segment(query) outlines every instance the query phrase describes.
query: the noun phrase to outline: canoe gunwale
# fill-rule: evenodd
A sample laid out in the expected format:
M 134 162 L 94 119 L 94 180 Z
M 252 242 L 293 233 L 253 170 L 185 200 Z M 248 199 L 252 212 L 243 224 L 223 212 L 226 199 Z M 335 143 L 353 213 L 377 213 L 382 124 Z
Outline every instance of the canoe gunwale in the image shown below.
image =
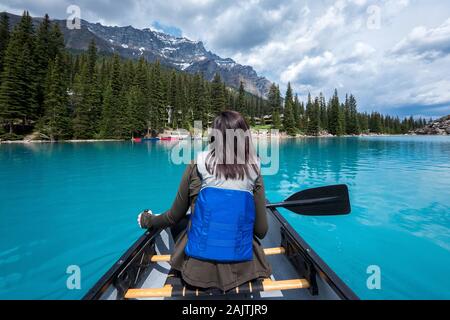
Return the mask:
M 86 294 L 81 300 L 96 300 L 101 299 L 101 296 L 113 285 L 118 291 L 118 298 L 123 299 L 125 292 L 123 292 L 129 288 L 123 286 L 122 282 L 118 280 L 124 273 L 128 271 L 131 265 L 134 264 L 136 258 L 145 250 L 155 250 L 151 242 L 154 243 L 155 238 L 162 232 L 162 230 L 154 229 L 150 229 L 135 242 L 119 259 L 96 283 Z M 139 272 L 141 267 L 146 267 L 138 264 L 137 274 Z
M 359 300 L 359 298 L 342 280 L 323 260 L 299 234 L 292 227 L 286 219 L 281 215 L 277 209 L 273 208 L 269 208 L 282 227 L 281 231 L 282 235 L 282 246 L 286 249 L 286 254 L 289 258 L 291 262 L 295 265 L 296 269 L 301 268 L 305 269 L 305 266 L 301 266 L 302 258 L 306 265 L 305 276 L 311 284 L 310 292 L 313 295 L 321 294 L 318 291 L 315 276 L 320 277 L 324 282 L 330 286 L 339 297 L 344 300 Z M 301 256 L 299 261 L 296 260 L 299 255 Z M 298 254 L 292 254 L 292 252 L 296 252 Z

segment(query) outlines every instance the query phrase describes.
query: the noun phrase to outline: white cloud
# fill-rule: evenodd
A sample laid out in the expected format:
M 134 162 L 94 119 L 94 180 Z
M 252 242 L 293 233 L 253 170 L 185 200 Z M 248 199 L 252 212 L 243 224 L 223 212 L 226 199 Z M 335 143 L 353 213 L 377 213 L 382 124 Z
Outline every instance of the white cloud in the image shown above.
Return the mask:
M 321 78 L 326 76 L 332 74 L 332 68 L 335 66 L 336 62 L 334 55 L 331 52 L 327 51 L 322 55 L 312 57 L 306 56 L 300 61 L 289 65 L 287 69 L 282 73 L 280 78 L 283 83 L 291 82 L 295 82 L 299 80 L 302 76 L 307 77 L 311 77 L 313 75 L 317 76 Z M 302 81 L 311 83 L 314 79 L 308 78 L 308 81 Z M 317 82 L 316 78 L 313 82 Z
M 349 55 L 352 57 L 357 58 L 367 58 L 371 56 L 376 50 L 371 46 L 363 42 L 357 42 L 355 45 L 353 52 Z
M 419 26 L 413 29 L 407 37 L 403 39 L 393 48 L 392 53 L 399 56 L 403 55 L 407 55 L 422 59 L 426 59 L 433 60 L 446 55 L 450 54 L 450 18 L 436 28 L 427 28 L 424 26 Z
M 395 15 L 399 13 L 404 9 L 410 5 L 410 1 L 408 0 L 385 0 L 382 4 L 384 9 L 388 15 Z

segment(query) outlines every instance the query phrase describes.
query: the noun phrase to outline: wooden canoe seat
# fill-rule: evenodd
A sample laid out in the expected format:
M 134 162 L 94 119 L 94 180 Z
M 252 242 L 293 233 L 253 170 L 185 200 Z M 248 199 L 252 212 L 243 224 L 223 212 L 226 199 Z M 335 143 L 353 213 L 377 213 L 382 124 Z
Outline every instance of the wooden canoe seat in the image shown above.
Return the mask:
M 276 255 L 285 253 L 285 249 L 282 247 L 275 247 L 277 248 L 272 248 L 264 249 L 264 252 L 266 256 Z M 170 255 L 155 255 L 151 257 L 151 262 L 169 262 L 171 257 Z
M 296 289 L 308 289 L 310 285 L 306 279 L 297 279 L 277 281 L 269 279 L 259 280 L 246 283 L 241 286 L 226 292 L 222 292 L 221 295 L 240 294 L 248 294 L 260 292 L 291 290 Z M 189 288 L 185 286 L 167 285 L 161 288 L 137 289 L 129 289 L 125 295 L 125 299 L 154 298 L 187 297 L 214 295 L 206 290 L 204 290 Z

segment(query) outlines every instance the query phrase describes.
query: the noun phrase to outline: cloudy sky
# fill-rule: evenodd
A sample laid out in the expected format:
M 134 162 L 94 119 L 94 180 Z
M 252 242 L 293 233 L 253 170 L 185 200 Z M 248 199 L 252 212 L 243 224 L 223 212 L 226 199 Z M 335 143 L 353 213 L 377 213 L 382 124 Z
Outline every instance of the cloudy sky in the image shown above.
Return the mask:
M 207 49 L 225 57 L 231 57 L 240 63 L 253 66 L 258 73 L 279 84 L 284 89 L 289 81 L 302 98 L 310 92 L 314 95 L 323 91 L 328 97 L 336 87 L 342 95 L 346 92 L 351 92 L 357 96 L 361 110 L 374 110 L 402 116 L 409 115 L 439 116 L 450 113 L 450 0 L 302 0 L 249 0 L 243 1 L 221 0 L 97 0 L 1 0 L 0 9 L 18 13 L 27 8 L 33 16 L 40 16 L 48 12 L 52 18 L 67 18 L 66 9 L 71 4 L 79 5 L 83 19 L 110 25 L 131 25 L 138 28 L 153 27 L 177 35 L 203 41 Z

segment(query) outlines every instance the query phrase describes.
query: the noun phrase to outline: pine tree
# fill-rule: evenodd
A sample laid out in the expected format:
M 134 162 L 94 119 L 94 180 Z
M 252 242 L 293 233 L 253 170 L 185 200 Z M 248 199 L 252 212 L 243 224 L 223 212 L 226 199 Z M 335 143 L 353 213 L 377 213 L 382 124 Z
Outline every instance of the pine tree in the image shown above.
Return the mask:
M 256 125 L 256 121 L 255 121 L 257 106 L 258 102 L 258 98 L 256 97 L 252 97 L 249 103 L 247 108 L 248 110 L 248 120 L 250 127 L 252 127 Z
M 116 127 L 115 119 L 113 110 L 114 106 L 114 100 L 112 87 L 111 83 L 106 86 L 105 91 L 103 94 L 102 113 L 101 125 L 100 132 L 100 137 L 105 138 L 113 138 L 113 133 Z
M 357 109 L 357 103 L 355 97 L 352 95 L 349 96 L 347 109 L 348 107 L 348 118 L 346 122 L 346 126 L 347 134 L 353 135 L 357 135 L 360 134 L 361 129 L 360 129 L 358 116 Z
M 211 106 L 212 112 L 215 116 L 226 109 L 226 99 L 225 94 L 220 75 L 216 73 L 212 82 L 211 87 Z
M 184 98 L 183 87 L 183 81 L 182 76 L 178 75 L 173 79 L 175 80 L 174 89 L 173 87 L 174 93 L 174 103 L 173 122 L 172 127 L 177 128 L 181 127 L 181 125 L 183 121 L 183 114 L 182 114 Z
M 225 82 L 222 82 L 222 90 L 225 102 L 225 105 L 223 110 L 221 111 L 229 110 L 233 103 L 233 98 L 234 98 L 230 91 L 227 88 Z
M 383 127 L 381 114 L 380 114 L 377 112 L 373 112 L 370 116 L 369 122 L 369 126 L 370 132 L 374 133 L 379 134 L 383 133 Z
M 80 76 L 76 79 L 78 80 L 75 92 L 78 96 L 78 102 L 75 106 L 74 119 L 73 123 L 74 137 L 77 139 L 91 139 L 96 136 L 100 121 L 101 115 L 101 92 L 98 84 L 96 67 L 97 55 L 97 49 L 94 41 L 91 41 L 87 54 L 87 59 L 82 68 Z
M 142 116 L 143 112 L 145 109 L 145 98 L 143 93 L 138 86 L 132 86 L 127 95 L 127 113 L 128 123 L 124 124 L 128 134 L 134 137 L 140 133 L 146 127 L 146 123 Z
M 169 84 L 168 93 L 168 105 L 171 109 L 171 117 L 169 122 L 169 126 L 173 128 L 173 127 L 177 127 L 179 109 L 177 103 L 177 75 L 175 71 L 172 71 Z
M 130 106 L 128 98 L 129 98 L 128 90 L 124 87 L 122 87 L 121 91 L 116 99 L 115 108 L 115 112 L 114 116 L 116 120 L 114 121 L 117 125 L 113 134 L 113 137 L 117 139 L 128 139 L 132 137 L 133 133 L 136 128 L 132 128 L 133 122 L 133 112 L 136 106 Z
M 211 112 L 211 96 L 208 85 L 204 80 L 203 83 L 203 87 L 202 94 L 200 98 L 200 103 L 202 107 L 203 112 L 200 114 L 203 128 L 204 129 L 208 128 L 209 124 L 208 125 L 209 120 L 209 116 Z
M 349 126 L 348 126 L 350 119 L 350 111 L 348 94 L 346 94 L 345 102 L 341 105 L 341 111 L 343 114 L 343 123 L 344 133 L 348 135 L 349 134 Z
M 50 33 L 48 54 L 50 59 L 54 59 L 59 53 L 64 51 L 65 47 L 64 38 L 63 34 L 60 29 L 59 25 L 57 23 L 53 23 Z
M 329 121 L 329 130 L 331 134 L 339 136 L 340 135 L 344 134 L 344 124 L 343 113 L 340 106 L 338 94 L 336 89 L 335 88 L 335 92 L 330 102 Z
M 122 81 L 120 77 L 121 71 L 121 65 L 119 56 L 116 54 L 113 58 L 109 80 L 109 84 L 106 86 L 103 98 L 101 126 L 100 136 L 106 138 L 116 138 L 120 136 L 121 131 L 118 114 L 118 111 L 120 107 L 120 96 L 122 92 Z
M 312 112 L 313 107 L 313 103 L 311 93 L 308 93 L 308 95 L 305 108 L 305 126 L 304 126 L 306 134 L 309 134 L 309 127 L 311 120 L 312 115 L 313 117 L 313 110 Z
M 305 107 L 302 101 L 299 104 L 299 120 L 298 125 L 297 125 L 300 131 L 304 133 L 306 131 L 307 125 L 307 117 L 305 113 Z
M 126 93 L 124 81 L 124 77 L 126 77 L 125 70 L 123 70 L 127 68 L 126 64 L 121 61 L 118 55 L 115 55 L 113 62 L 113 67 L 111 77 L 112 101 L 112 116 L 113 120 L 112 125 L 112 137 L 116 139 L 121 139 L 127 137 L 128 129 L 127 124 L 128 120 Z
M 269 89 L 268 100 L 269 109 L 272 114 L 272 126 L 276 129 L 281 129 L 280 108 L 281 110 L 281 97 L 280 92 L 278 87 L 274 82 Z
M 204 107 L 202 103 L 203 95 L 203 80 L 200 74 L 197 73 L 194 77 L 191 86 L 191 95 L 192 121 L 190 122 L 190 126 L 194 125 L 193 124 L 193 121 L 201 120 L 201 114 L 204 112 L 203 107 Z
M 324 95 L 321 92 L 319 96 L 320 112 L 320 128 L 325 131 L 328 131 L 328 116 L 326 103 Z
M 161 68 L 158 60 L 153 67 L 151 74 L 151 90 L 150 94 L 151 116 L 151 127 L 156 130 L 164 129 L 167 125 L 167 111 L 164 102 L 163 83 L 161 77 Z
M 108 86 L 109 82 L 109 78 L 111 71 L 111 64 L 109 59 L 105 57 L 102 57 L 99 62 L 100 66 L 99 67 L 99 83 L 100 87 L 102 90 L 106 88 Z M 79 72 L 79 61 L 78 56 L 76 56 L 76 60 L 74 64 L 74 69 L 73 73 L 75 73 L 75 74 Z
M 36 46 L 35 50 L 36 56 L 36 91 L 37 115 L 38 117 L 42 115 L 44 111 L 44 98 L 45 82 L 47 75 L 49 64 L 56 57 L 50 55 L 51 46 L 50 42 L 51 34 L 51 24 L 49 16 L 46 14 L 44 18 L 40 24 L 37 30 L 36 37 Z
M 7 48 L 9 41 L 10 34 L 9 31 L 9 18 L 5 11 L 3 12 L 0 17 L 0 75 L 3 70 L 3 63 L 5 52 Z
M 71 137 L 71 131 L 68 105 L 67 82 L 67 78 L 65 75 L 65 66 L 62 57 L 58 54 L 50 68 L 47 87 L 48 89 L 44 99 L 45 109 L 45 113 L 40 126 L 41 132 L 49 136 L 52 141 Z
M 315 98 L 314 102 L 312 102 L 310 93 L 308 96 L 308 101 L 306 109 L 306 115 L 308 119 L 307 130 L 307 134 L 312 136 L 316 136 L 319 135 L 320 131 L 320 105 L 319 98 Z
M 132 61 L 130 60 L 125 60 L 121 65 L 120 78 L 122 81 L 122 89 L 123 89 L 128 92 L 131 88 L 133 83 L 135 74 L 134 69 L 134 65 Z M 165 93 L 163 93 L 164 98 L 165 97 Z M 162 88 L 163 92 L 164 88 Z
M 87 71 L 85 87 L 85 102 L 89 107 L 89 118 L 91 123 L 94 128 L 93 132 L 97 132 L 101 118 L 102 107 L 101 106 L 101 91 L 98 79 L 99 78 L 96 66 L 98 57 L 96 44 L 93 39 L 90 43 L 87 54 L 88 55 L 87 66 Z
M 133 84 L 136 89 L 135 98 L 139 100 L 139 105 L 138 109 L 140 114 L 139 117 L 143 127 L 142 128 L 146 130 L 146 135 L 150 133 L 151 113 L 150 98 L 148 94 L 150 90 L 149 68 L 147 61 L 142 57 L 138 60 L 133 81 Z
M 177 116 L 177 120 L 176 124 L 175 124 L 177 128 L 186 128 L 189 126 L 189 122 L 187 118 L 187 95 L 185 83 L 185 79 L 184 74 L 183 76 L 179 76 L 177 80 L 177 88 L 176 103 L 178 112 L 176 116 Z
M 241 80 L 240 84 L 238 97 L 237 102 L 236 111 L 237 111 L 244 115 L 244 116 L 247 115 L 245 108 L 245 91 L 244 84 Z
M 360 126 L 360 131 L 364 133 L 368 133 L 369 129 L 369 118 L 366 112 L 362 114 L 358 114 L 358 122 Z
M 88 139 L 92 136 L 92 132 L 86 132 L 85 130 L 90 131 L 91 127 L 89 121 L 88 110 L 88 105 L 86 104 L 85 93 L 85 83 L 87 75 L 87 69 L 84 64 L 82 73 L 77 75 L 75 79 L 73 94 L 71 100 L 74 109 L 73 130 L 75 139 Z
M 5 54 L 9 41 L 10 34 L 9 33 L 9 18 L 5 11 L 4 13 L 1 14 L 0 19 L 0 88 L 1 86 L 1 80 L 2 82 L 1 76 L 3 69 L 3 63 Z M 0 104 L 0 135 L 4 133 L 3 119 L 2 117 L 3 113 Z
M 285 98 L 285 105 L 283 123 L 283 127 L 287 134 L 292 136 L 296 135 L 296 131 L 295 124 L 293 108 L 294 103 L 293 99 L 293 95 L 291 85 L 289 82 Z
M 294 120 L 294 124 L 297 130 L 298 128 L 299 130 L 300 114 L 300 104 L 297 93 L 294 98 L 293 108 Z
M 33 24 L 28 12 L 25 12 L 19 24 L 14 28 L 4 56 L 4 69 L 1 76 L 0 99 L 0 110 L 2 118 L 9 124 L 9 132 L 13 133 L 14 122 L 20 118 L 23 124 L 27 124 L 28 119 L 36 117 L 35 89 L 34 36 Z

